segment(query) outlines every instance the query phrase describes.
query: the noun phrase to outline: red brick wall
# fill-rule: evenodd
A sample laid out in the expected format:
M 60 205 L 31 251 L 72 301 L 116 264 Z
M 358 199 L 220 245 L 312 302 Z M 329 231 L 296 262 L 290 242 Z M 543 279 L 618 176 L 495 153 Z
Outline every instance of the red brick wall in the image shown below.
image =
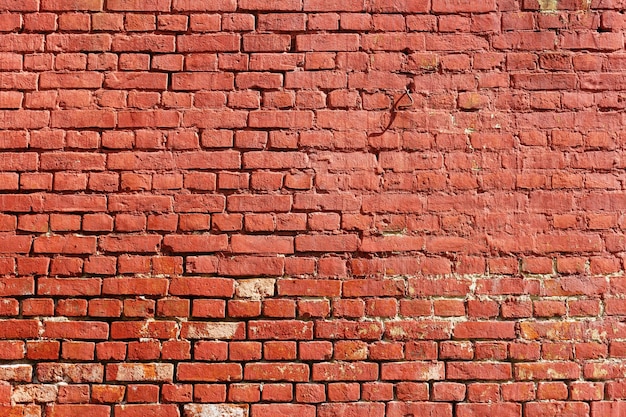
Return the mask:
M 624 0 L 0 0 L 0 416 L 18 417 L 268 417 L 273 416 L 330 417 L 626 416 L 626 373 L 626 280 L 623 276 L 626 241 L 625 143 L 626 69 Z

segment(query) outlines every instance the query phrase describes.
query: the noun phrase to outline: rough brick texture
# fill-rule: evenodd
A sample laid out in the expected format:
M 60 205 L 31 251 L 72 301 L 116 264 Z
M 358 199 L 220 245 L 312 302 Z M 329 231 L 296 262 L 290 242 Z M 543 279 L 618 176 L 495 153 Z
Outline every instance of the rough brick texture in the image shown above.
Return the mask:
M 0 0 L 0 416 L 19 417 L 384 417 L 428 416 L 435 417 L 614 417 L 626 415 L 626 277 L 626 175 L 626 68 L 624 0 Z

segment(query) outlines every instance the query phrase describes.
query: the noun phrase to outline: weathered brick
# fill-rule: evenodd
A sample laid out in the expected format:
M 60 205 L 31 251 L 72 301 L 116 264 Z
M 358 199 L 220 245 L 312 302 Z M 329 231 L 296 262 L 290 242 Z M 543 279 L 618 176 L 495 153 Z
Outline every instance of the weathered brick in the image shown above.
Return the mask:
M 169 382 L 173 381 L 174 372 L 174 368 L 172 364 L 151 363 L 132 364 L 134 363 L 126 363 L 122 364 L 111 364 L 106 366 L 106 377 L 107 381 L 126 382 L 131 382 L 138 381 L 142 382 L 146 381 Z
M 240 364 L 232 363 L 218 363 L 214 364 L 206 363 L 183 363 L 178 366 L 177 371 L 177 380 L 182 381 L 213 382 L 219 382 L 240 381 L 242 378 L 242 368 Z

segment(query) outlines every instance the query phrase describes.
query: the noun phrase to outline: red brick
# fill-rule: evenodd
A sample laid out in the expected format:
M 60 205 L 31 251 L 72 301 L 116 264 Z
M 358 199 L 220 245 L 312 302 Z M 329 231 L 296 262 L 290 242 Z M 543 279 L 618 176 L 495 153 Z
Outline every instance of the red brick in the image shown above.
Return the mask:
M 510 364 L 500 363 L 492 363 L 488 364 L 456 362 L 448 362 L 446 369 L 446 376 L 448 379 L 459 380 L 475 379 L 490 380 L 503 380 L 510 379 L 512 375 L 512 372 Z
M 448 417 L 452 415 L 452 404 L 429 402 L 394 402 L 389 403 L 387 412 L 387 416 L 392 417 L 397 417 L 404 416 L 408 413 L 418 415 L 431 415 L 434 417 Z
M 314 405 L 290 404 L 253 404 L 251 407 L 252 415 L 260 417 L 268 417 L 278 415 L 298 415 L 304 417 L 316 417 L 316 409 Z M 246 0 L 251 1 L 253 0 Z
M 95 417 L 108 417 L 110 409 L 108 406 L 102 405 L 65 405 L 55 404 L 46 406 L 46 415 L 53 417 L 76 417 L 84 415 L 87 413 Z
M 199 89 L 220 90 L 231 90 L 234 86 L 234 78 L 232 74 L 222 73 L 200 72 L 192 72 L 188 73 L 177 73 L 172 76 L 172 85 L 174 90 L 195 90 Z
M 292 339 L 299 340 L 303 340 L 312 339 L 313 335 L 313 328 L 312 323 L 299 321 L 283 321 L 279 322 L 265 321 L 250 321 L 248 327 L 248 334 L 251 339 L 265 339 L 288 340 Z
M 191 253 L 206 252 L 215 252 L 225 250 L 228 244 L 228 239 L 226 235 L 201 236 L 197 235 L 166 235 L 163 240 L 163 244 L 164 248 L 174 253 L 182 253 L 187 252 Z
M 514 403 L 496 403 L 494 404 L 459 404 L 457 410 L 458 415 L 461 417 L 471 417 L 493 413 L 496 413 L 504 417 L 519 417 L 521 414 L 521 405 Z
M 515 323 L 511 322 L 466 322 L 464 323 L 460 323 L 455 326 L 454 333 L 455 338 L 459 338 L 502 339 L 512 339 L 516 337 L 515 327 Z
M 180 416 L 178 407 L 173 404 L 147 405 L 114 405 L 114 413 L 115 417 L 137 417 L 149 415 L 156 417 L 178 417 Z
M 79 339 L 96 340 L 107 339 L 108 335 L 108 326 L 106 323 L 98 322 L 61 322 L 47 321 L 44 325 L 44 337 L 54 338 L 75 339 Z
M 229 381 L 238 381 L 242 379 L 242 369 L 240 364 L 231 363 L 227 364 L 186 363 L 178 365 L 177 378 L 180 381 L 216 382 Z
M 85 384 L 77 385 L 64 386 L 60 386 L 57 400 L 61 403 L 76 404 L 84 403 L 88 402 L 89 398 L 89 386 Z
M 271 363 L 260 363 L 256 364 L 245 364 L 244 377 L 246 380 L 277 381 L 305 382 L 309 380 L 309 366 L 305 364 L 289 363 L 281 363 L 280 365 Z
M 227 202 L 227 210 L 235 212 L 286 212 L 290 210 L 291 206 L 291 198 L 288 196 L 275 196 L 253 195 L 233 195 L 228 197 Z
M 125 386 L 98 385 L 94 385 L 92 388 L 92 400 L 96 403 L 100 404 L 115 403 L 122 401 L 125 391 Z
M 543 363 L 533 363 L 515 364 L 515 371 L 516 379 L 521 380 L 545 379 L 550 380 L 557 379 L 577 379 L 580 373 L 580 366 L 574 363 L 562 362 L 547 362 Z
M 328 383 L 328 396 L 329 400 L 334 402 L 339 401 L 358 401 L 360 397 L 360 384 L 356 383 Z
M 420 381 L 439 380 L 443 379 L 445 372 L 443 363 L 429 364 L 431 363 L 409 362 L 402 362 L 400 363 L 386 363 L 381 366 L 381 378 L 384 380 Z
M 74 383 L 103 383 L 104 367 L 99 364 L 91 364 L 77 363 L 73 364 L 61 363 L 38 363 L 36 373 L 37 377 L 40 382 L 55 382 L 66 381 Z
M 493 0 L 478 4 L 469 0 L 455 0 L 451 1 L 439 0 L 433 0 L 432 9 L 435 13 L 460 13 L 465 12 L 482 13 L 491 12 L 496 10 L 496 2 Z
M 461 401 L 465 399 L 466 391 L 466 387 L 464 384 L 449 382 L 437 382 L 433 384 L 432 399 L 436 401 Z
M 209 34 L 205 35 L 183 35 L 178 37 L 178 46 L 177 48 L 179 52 L 219 52 L 238 51 L 240 38 L 238 34 Z
M 313 381 L 371 381 L 376 380 L 378 373 L 378 365 L 374 363 L 358 362 L 337 362 L 335 363 L 314 363 L 312 369 L 312 377 Z
M 383 403 L 369 402 L 360 402 L 358 403 L 328 403 L 320 405 L 318 416 L 323 417 L 328 417 L 337 415 L 354 416 L 362 415 L 377 416 L 385 416 L 385 406 Z

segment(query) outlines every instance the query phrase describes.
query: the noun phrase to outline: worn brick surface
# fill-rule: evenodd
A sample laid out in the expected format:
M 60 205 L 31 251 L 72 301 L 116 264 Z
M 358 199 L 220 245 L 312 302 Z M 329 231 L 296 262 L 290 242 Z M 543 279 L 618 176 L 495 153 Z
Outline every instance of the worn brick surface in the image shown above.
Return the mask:
M 626 176 L 624 1 L 617 0 L 0 0 L 0 417 L 264 417 L 275 416 L 334 417 L 625 416 L 626 297 Z

